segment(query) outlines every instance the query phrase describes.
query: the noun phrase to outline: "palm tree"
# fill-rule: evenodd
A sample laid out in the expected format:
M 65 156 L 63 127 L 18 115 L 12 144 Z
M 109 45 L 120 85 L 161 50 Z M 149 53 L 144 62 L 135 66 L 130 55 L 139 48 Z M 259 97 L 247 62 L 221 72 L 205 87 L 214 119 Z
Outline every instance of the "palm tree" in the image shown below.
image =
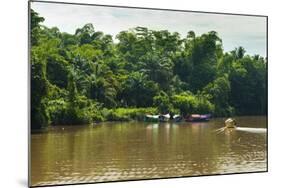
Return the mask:
M 114 107 L 116 105 L 115 101 L 116 93 L 117 92 L 115 88 L 113 83 L 109 80 L 113 77 L 113 73 L 105 66 L 95 63 L 94 68 L 94 72 L 89 77 L 90 86 L 89 90 L 90 94 L 90 98 L 95 99 L 99 102 L 102 102 L 106 106 Z

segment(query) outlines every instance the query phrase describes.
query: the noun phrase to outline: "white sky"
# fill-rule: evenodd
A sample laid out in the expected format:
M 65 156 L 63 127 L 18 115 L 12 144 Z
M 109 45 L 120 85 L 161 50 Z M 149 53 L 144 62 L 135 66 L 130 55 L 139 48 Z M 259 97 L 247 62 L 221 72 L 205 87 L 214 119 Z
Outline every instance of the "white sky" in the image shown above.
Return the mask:
M 36 2 L 32 2 L 30 7 L 46 19 L 43 24 L 49 27 L 58 27 L 63 32 L 67 32 L 73 34 L 77 28 L 84 26 L 87 23 L 92 23 L 96 31 L 101 31 L 107 34 L 111 34 L 114 38 L 121 31 L 140 26 L 155 30 L 168 30 L 171 32 L 179 32 L 181 37 L 185 37 L 188 31 L 193 30 L 198 35 L 214 30 L 218 32 L 219 36 L 223 41 L 223 46 L 225 51 L 229 51 L 239 46 L 243 46 L 249 55 L 258 54 L 265 57 L 266 53 L 266 18 L 263 17 L 228 15 L 184 12 L 173 11 L 153 10 L 135 9 L 97 6 L 46 3 Z

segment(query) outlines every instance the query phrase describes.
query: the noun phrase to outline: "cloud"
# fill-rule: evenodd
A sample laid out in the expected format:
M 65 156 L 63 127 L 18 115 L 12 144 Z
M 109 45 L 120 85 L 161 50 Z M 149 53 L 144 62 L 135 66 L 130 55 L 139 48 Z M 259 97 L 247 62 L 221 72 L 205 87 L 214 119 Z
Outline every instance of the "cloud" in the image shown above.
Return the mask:
M 121 31 L 138 26 L 142 26 L 157 30 L 168 30 L 172 32 L 179 32 L 183 38 L 185 37 L 188 31 L 193 30 L 198 35 L 213 30 L 217 31 L 220 37 L 222 38 L 225 51 L 229 51 L 239 46 L 243 46 L 249 54 L 259 54 L 265 57 L 266 53 L 266 17 L 242 16 L 232 15 L 212 14 L 188 12 L 171 11 L 123 8 L 79 5 L 61 4 L 47 3 L 33 2 L 31 8 L 33 9 L 46 19 L 45 20 L 44 24 L 49 27 L 58 27 L 61 31 L 71 33 L 73 34 L 78 27 L 81 27 L 87 23 L 93 23 L 95 29 L 114 36 Z

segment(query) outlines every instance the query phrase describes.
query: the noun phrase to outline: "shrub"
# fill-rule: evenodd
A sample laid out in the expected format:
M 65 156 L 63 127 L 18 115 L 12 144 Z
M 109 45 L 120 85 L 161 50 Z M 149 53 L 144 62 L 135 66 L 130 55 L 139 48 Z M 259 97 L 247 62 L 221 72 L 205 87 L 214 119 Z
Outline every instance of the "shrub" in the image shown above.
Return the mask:
M 145 114 L 155 114 L 157 113 L 157 109 L 155 108 L 118 108 L 116 109 L 112 109 L 107 111 L 105 115 L 105 119 L 109 121 L 121 121 L 138 120 L 143 120 L 145 116 Z
M 68 102 L 62 99 L 58 99 L 49 101 L 48 104 L 48 112 L 50 116 L 51 122 L 51 124 L 55 125 L 62 124 L 91 124 L 89 123 L 104 121 L 104 117 L 99 109 L 98 104 L 91 100 L 89 100 L 83 97 L 81 97 L 73 103 Z
M 175 95 L 172 97 L 173 105 L 175 108 L 180 110 L 181 114 L 186 115 L 186 114 L 197 113 L 201 114 L 208 113 L 213 113 L 214 111 L 214 105 L 210 102 L 206 96 L 202 95 L 195 95 L 190 92 L 184 92 L 178 95 Z
M 156 106 L 159 112 L 162 113 L 166 113 L 171 112 L 169 111 L 173 108 L 171 103 L 170 100 L 169 96 L 163 91 L 161 91 L 157 96 L 153 97 L 153 102 L 155 107 Z

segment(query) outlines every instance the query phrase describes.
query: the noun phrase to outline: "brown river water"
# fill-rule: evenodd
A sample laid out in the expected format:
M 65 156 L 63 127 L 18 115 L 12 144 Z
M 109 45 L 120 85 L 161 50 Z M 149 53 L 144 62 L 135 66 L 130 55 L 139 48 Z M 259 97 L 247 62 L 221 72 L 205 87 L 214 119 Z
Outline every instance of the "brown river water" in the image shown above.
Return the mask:
M 263 171 L 267 171 L 267 135 L 265 131 L 255 131 L 255 128 L 265 128 L 260 130 L 266 130 L 266 117 L 262 116 L 254 116 L 250 117 L 237 117 L 236 119 L 239 127 L 247 127 L 240 130 L 226 131 L 219 133 L 214 131 L 222 127 L 225 118 L 216 118 L 208 122 L 198 123 L 186 123 L 188 122 L 174 123 L 114 122 L 83 126 L 61 126 L 51 127 L 47 132 L 31 134 L 31 185 L 36 186 L 43 185 L 89 183 L 111 181 L 160 178 L 204 175 L 236 173 Z

